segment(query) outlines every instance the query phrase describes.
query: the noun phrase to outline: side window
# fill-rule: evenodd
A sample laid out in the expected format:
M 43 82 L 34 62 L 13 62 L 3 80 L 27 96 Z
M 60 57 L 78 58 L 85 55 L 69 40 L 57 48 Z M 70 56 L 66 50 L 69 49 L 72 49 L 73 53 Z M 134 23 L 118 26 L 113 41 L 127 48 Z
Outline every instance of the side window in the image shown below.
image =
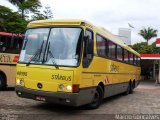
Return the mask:
M 140 66 L 140 57 L 137 57 L 138 62 L 137 65 Z
M 121 61 L 123 61 L 123 51 L 122 47 L 121 47 L 117 45 L 117 59 Z
M 5 52 L 6 50 L 6 43 L 7 39 L 6 36 L 1 36 L 0 43 L 0 52 Z
M 9 53 L 10 51 L 12 46 L 11 45 L 12 38 L 13 37 L 9 36 L 7 37 L 6 48 L 7 49 Z
M 128 63 L 129 59 L 127 58 L 129 58 L 128 53 L 128 51 L 124 49 L 124 62 Z
M 0 51 L 6 53 L 19 53 L 22 45 L 22 38 L 20 38 L 16 36 L 1 36 L 0 45 Z
M 135 56 L 135 64 L 138 65 L 138 56 Z
M 104 38 L 98 35 L 96 36 L 97 44 L 97 50 L 98 56 L 105 57 L 107 56 L 107 50 L 108 52 L 107 47 L 107 40 Z
M 86 39 L 84 41 L 84 50 L 83 63 L 83 67 L 86 68 L 89 66 L 92 60 L 93 56 L 93 32 L 90 30 L 86 30 L 86 35 L 85 33 Z
M 111 58 L 116 59 L 116 44 L 110 41 L 108 43 L 109 49 L 108 56 Z
M 18 43 L 18 37 L 14 37 L 14 39 L 12 39 L 13 44 L 13 48 L 19 48 Z
M 0 51 L 5 53 L 10 52 L 11 52 L 12 44 L 11 42 L 12 38 L 11 36 L 2 36 L 1 38 Z
M 23 41 L 21 37 L 15 36 L 17 37 L 15 37 L 12 39 L 13 45 L 12 49 L 13 53 L 20 53 L 20 50 L 22 46 L 22 41 Z
M 134 64 L 137 65 L 138 61 L 137 57 L 138 56 L 134 55 Z
M 89 46 L 88 47 L 88 51 L 87 49 L 88 53 L 88 54 L 92 54 L 93 56 L 93 32 L 89 30 L 86 30 L 86 36 L 90 37 L 88 39 Z
M 136 65 L 139 66 L 140 64 L 140 58 L 137 56 L 135 56 L 136 61 Z
M 133 53 L 133 64 L 136 65 L 136 57 Z
M 132 64 L 133 64 L 134 58 L 132 53 L 129 53 L 129 63 Z

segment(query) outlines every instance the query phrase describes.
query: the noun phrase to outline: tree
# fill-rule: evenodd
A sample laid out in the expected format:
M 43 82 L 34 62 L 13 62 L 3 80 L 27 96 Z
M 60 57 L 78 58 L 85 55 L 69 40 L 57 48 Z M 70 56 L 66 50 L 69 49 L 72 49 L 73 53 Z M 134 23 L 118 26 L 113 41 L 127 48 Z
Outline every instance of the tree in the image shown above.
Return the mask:
M 47 18 L 41 13 L 38 12 L 36 13 L 35 14 L 31 16 L 31 18 L 32 16 L 31 21 L 38 20 L 43 20 Z
M 8 15 L 11 14 L 11 10 L 8 8 L 0 5 L 0 12 L 1 10 L 0 15 L 0 31 L 6 31 L 6 29 L 3 23 L 4 23 L 4 22 L 7 18 Z
M 1 17 L 0 24 L 0 30 L 3 31 L 15 33 L 24 33 L 27 23 L 27 21 L 22 18 L 21 17 L 17 12 L 12 12 L 12 10 L 6 7 L 2 6 L 0 6 L 0 12 L 1 10 L 0 15 L 0 19 Z
M 7 0 L 19 8 L 18 12 L 12 12 L 12 10 L 6 7 L 2 6 L 0 6 L 0 31 L 3 31 L 15 33 L 24 33 L 26 27 L 28 23 L 29 22 L 33 20 L 39 20 L 53 18 L 53 14 L 50 7 L 48 6 L 46 6 L 44 11 L 41 13 L 39 9 L 40 7 L 41 9 L 41 5 L 39 1 L 40 0 Z M 33 18 L 29 20 L 25 19 L 29 16 L 25 15 L 28 13 L 35 13 L 29 15 Z
M 35 14 L 31 16 L 32 18 L 32 20 L 41 20 L 53 18 L 53 14 L 51 9 L 49 5 L 47 5 L 43 11 L 42 13 L 39 11 L 35 12 Z
M 46 9 L 42 12 L 44 12 L 44 17 L 45 15 L 46 19 L 53 18 L 53 14 L 50 6 L 48 5 L 44 8 Z
M 7 32 L 18 33 L 24 33 L 28 22 L 26 21 L 22 18 L 21 18 L 19 14 L 15 13 L 13 15 L 13 12 L 11 16 L 10 14 L 10 16 L 6 22 L 5 21 L 5 26 L 7 30 Z
M 159 53 L 160 55 L 160 47 L 156 47 L 156 43 L 154 43 L 156 42 L 152 43 L 152 53 Z
M 157 33 L 158 31 L 152 28 L 148 27 L 147 29 L 145 28 L 141 30 L 140 29 L 139 35 L 140 35 L 147 41 L 147 45 L 148 45 L 148 41 L 152 38 L 155 37 L 157 37 Z
M 34 13 L 38 11 L 38 8 L 42 7 L 41 6 L 41 2 L 40 4 L 39 0 L 8 0 L 9 2 L 17 7 L 18 7 L 20 13 L 22 18 L 25 18 L 27 13 L 28 15 L 30 12 Z
M 151 44 L 153 45 L 149 45 L 145 42 L 140 42 L 142 43 L 138 43 L 131 46 L 132 48 L 133 49 L 139 53 L 142 54 L 151 54 L 154 53 L 152 54 L 160 53 L 160 48 L 156 47 L 155 41 L 154 43 Z
M 146 42 L 140 42 L 142 43 L 133 44 L 135 45 L 131 46 L 134 50 L 141 54 L 144 54 L 151 53 L 152 49 L 150 44 L 149 46 Z

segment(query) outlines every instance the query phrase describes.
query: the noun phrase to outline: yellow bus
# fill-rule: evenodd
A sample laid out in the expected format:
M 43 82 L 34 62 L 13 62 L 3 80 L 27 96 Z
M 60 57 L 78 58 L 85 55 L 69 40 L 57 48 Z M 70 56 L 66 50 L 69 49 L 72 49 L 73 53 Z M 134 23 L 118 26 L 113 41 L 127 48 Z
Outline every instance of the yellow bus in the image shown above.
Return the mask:
M 15 86 L 16 69 L 16 65 L 19 57 L 19 55 L 21 48 L 23 39 L 23 35 L 10 33 L 4 32 L 0 32 L 0 90 L 2 90 L 6 88 L 7 86 L 11 87 Z
M 97 27 L 88 22 L 83 20 L 62 19 L 60 20 L 43 20 L 30 22 L 27 27 L 24 42 L 17 67 L 16 80 L 16 85 L 15 89 L 18 96 L 24 98 L 34 99 L 35 100 L 49 102 L 66 105 L 75 106 L 87 105 L 91 108 L 98 108 L 104 98 L 115 95 L 121 93 L 132 93 L 133 89 L 138 85 L 140 78 L 140 55 L 135 51 L 126 45 L 114 35 L 109 32 L 103 28 Z

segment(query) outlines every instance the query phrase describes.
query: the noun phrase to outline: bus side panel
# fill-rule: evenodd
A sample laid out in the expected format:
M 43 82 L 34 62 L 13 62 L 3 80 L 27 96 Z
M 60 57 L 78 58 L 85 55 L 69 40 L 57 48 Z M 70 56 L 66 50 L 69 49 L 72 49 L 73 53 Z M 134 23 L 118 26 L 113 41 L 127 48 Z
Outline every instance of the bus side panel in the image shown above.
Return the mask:
M 15 86 L 15 79 L 16 71 L 16 67 L 15 66 L 5 65 L 1 65 L 0 67 L 0 71 L 5 74 L 7 83 L 8 86 L 11 87 Z
M 16 70 L 16 66 L 19 56 L 18 54 L 3 53 L 0 53 L 0 71 L 5 74 L 7 83 L 8 86 L 11 87 L 15 86 L 15 82 Z
M 111 60 L 100 57 L 94 56 L 94 58 L 92 61 L 92 62 L 88 68 L 83 70 L 82 74 L 83 78 L 83 82 L 85 81 L 86 86 L 85 84 L 83 87 L 92 86 L 96 86 L 100 83 L 102 82 L 104 85 L 104 90 L 105 94 L 104 97 L 112 96 L 113 95 L 124 92 L 127 90 L 128 84 L 130 80 L 141 80 L 139 79 L 140 73 L 140 67 L 135 66 L 123 63 L 116 61 Z

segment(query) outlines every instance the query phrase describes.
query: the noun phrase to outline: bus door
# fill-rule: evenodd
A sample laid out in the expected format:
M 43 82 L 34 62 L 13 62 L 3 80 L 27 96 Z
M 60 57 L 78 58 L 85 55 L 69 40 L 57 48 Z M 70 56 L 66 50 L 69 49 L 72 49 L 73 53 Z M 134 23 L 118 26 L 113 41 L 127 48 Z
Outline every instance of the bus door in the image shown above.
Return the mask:
M 93 32 L 90 30 L 88 29 L 87 28 L 85 37 L 84 42 L 84 50 L 83 57 L 83 61 L 82 65 L 83 64 L 82 79 L 82 84 L 84 87 L 88 87 L 94 85 L 94 81 L 93 70 L 91 69 L 91 65 L 93 57 L 94 52 L 93 51 L 93 45 L 94 47 L 93 42 Z

